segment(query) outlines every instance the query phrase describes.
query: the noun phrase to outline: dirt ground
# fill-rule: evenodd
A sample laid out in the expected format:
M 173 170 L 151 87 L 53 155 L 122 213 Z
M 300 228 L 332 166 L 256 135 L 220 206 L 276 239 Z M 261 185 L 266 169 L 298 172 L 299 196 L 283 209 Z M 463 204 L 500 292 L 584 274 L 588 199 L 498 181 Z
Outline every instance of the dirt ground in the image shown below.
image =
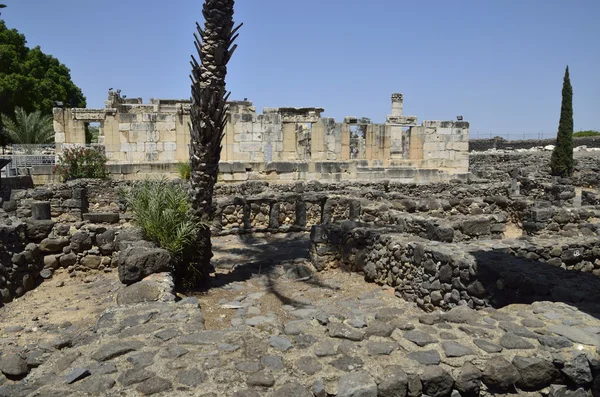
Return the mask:
M 121 286 L 115 270 L 109 273 L 98 273 L 97 275 L 71 278 L 64 269 L 59 269 L 50 280 L 46 280 L 34 290 L 8 304 L 0 309 L 0 342 L 14 342 L 21 346 L 31 343 L 49 343 L 55 336 L 52 330 L 69 328 L 82 330 L 90 328 L 95 324 L 100 313 L 114 304 L 114 294 Z M 10 332 L 11 327 L 23 327 L 24 332 Z

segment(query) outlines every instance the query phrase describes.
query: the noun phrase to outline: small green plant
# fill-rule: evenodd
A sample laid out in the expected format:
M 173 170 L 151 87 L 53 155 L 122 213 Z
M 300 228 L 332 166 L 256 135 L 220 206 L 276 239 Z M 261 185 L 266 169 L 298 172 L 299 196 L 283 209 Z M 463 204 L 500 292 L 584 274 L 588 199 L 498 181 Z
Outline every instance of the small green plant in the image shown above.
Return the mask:
M 146 237 L 170 252 L 177 257 L 181 257 L 184 252 L 192 247 L 199 232 L 206 226 L 197 219 L 193 213 L 188 194 L 182 186 L 170 182 L 165 178 L 155 180 L 146 180 L 135 183 L 125 194 L 128 209 L 132 211 L 135 221 L 142 229 Z
M 60 174 L 65 181 L 68 180 L 84 178 L 108 178 L 108 171 L 106 166 L 107 158 L 103 151 L 99 148 L 74 147 L 76 148 L 66 148 L 58 157 L 57 164 L 52 172 Z
M 587 130 L 583 131 L 575 132 L 573 135 L 573 137 L 585 137 L 596 136 L 600 136 L 600 131 L 590 130 Z
M 189 180 L 191 176 L 191 170 L 189 161 L 187 162 L 179 162 L 177 165 L 177 170 L 179 174 L 179 177 L 184 180 Z

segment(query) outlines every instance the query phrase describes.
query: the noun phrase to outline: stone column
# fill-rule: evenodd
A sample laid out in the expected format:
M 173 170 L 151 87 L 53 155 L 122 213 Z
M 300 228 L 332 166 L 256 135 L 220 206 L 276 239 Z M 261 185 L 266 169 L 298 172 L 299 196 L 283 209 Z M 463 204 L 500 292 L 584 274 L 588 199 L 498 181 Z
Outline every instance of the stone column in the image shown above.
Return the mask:
M 403 110 L 403 94 L 401 93 L 393 93 L 391 97 L 392 101 L 392 116 L 397 117 L 402 116 Z
M 282 161 L 295 161 L 297 158 L 296 153 L 297 149 L 296 128 L 296 123 L 283 123 L 283 140 Z
M 50 202 L 46 201 L 41 201 L 39 202 L 33 202 L 31 206 L 32 214 L 32 220 L 51 220 L 51 209 Z
M 276 201 L 272 201 L 270 204 L 269 224 L 269 228 L 272 229 L 278 229 L 280 225 L 279 225 L 280 203 Z
M 350 159 L 350 124 L 346 123 L 344 123 L 343 125 L 342 123 L 341 138 L 341 149 L 342 149 L 341 153 L 340 160 L 345 161 L 351 160 Z
M 312 124 L 311 137 L 311 160 L 326 160 L 325 141 L 325 127 L 322 121 L 317 122 Z
M 296 225 L 301 227 L 305 227 L 307 222 L 307 204 L 299 198 L 296 202 Z

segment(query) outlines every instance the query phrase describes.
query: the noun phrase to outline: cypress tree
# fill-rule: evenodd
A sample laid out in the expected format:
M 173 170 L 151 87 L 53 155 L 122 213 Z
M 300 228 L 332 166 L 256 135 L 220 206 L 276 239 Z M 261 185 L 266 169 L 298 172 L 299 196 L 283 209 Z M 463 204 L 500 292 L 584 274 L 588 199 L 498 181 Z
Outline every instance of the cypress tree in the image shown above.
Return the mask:
M 574 129 L 572 100 L 573 94 L 572 85 L 571 87 L 568 65 L 565 72 L 562 93 L 562 99 L 561 112 L 558 130 L 556 145 L 551 157 L 551 169 L 552 175 L 559 176 L 571 176 L 574 164 L 573 159 L 573 135 Z

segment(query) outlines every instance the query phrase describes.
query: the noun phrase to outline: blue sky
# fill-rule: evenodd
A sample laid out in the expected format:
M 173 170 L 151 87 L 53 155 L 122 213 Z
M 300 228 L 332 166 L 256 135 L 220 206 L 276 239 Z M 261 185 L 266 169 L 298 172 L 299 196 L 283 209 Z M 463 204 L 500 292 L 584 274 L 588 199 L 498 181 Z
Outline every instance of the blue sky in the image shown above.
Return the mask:
M 348 115 L 369 117 L 382 123 L 391 108 L 391 92 L 404 92 L 404 114 L 418 116 L 420 120 L 450 120 L 461 114 L 471 123 L 471 136 L 508 135 L 512 137 L 535 136 L 542 132 L 548 137 L 554 136 L 558 123 L 564 67 L 569 64 L 574 92 L 575 129 L 600 129 L 600 2 L 596 0 L 370 0 L 237 0 L 235 21 L 244 23 L 238 43 L 239 47 L 230 64 L 227 83 L 233 98 L 252 100 L 260 113 L 263 107 L 292 106 L 317 106 L 325 108 L 325 115 L 339 120 Z M 9 6 L 1 13 L 7 24 L 25 34 L 30 47 L 38 45 L 70 68 L 74 82 L 81 87 L 90 107 L 103 107 L 109 87 L 120 88 L 128 97 L 157 98 L 190 98 L 189 57 L 194 50 L 192 36 L 196 21 L 201 21 L 202 0 L 176 0 L 172 2 L 152 0 L 91 1 L 87 0 L 1 0 Z

